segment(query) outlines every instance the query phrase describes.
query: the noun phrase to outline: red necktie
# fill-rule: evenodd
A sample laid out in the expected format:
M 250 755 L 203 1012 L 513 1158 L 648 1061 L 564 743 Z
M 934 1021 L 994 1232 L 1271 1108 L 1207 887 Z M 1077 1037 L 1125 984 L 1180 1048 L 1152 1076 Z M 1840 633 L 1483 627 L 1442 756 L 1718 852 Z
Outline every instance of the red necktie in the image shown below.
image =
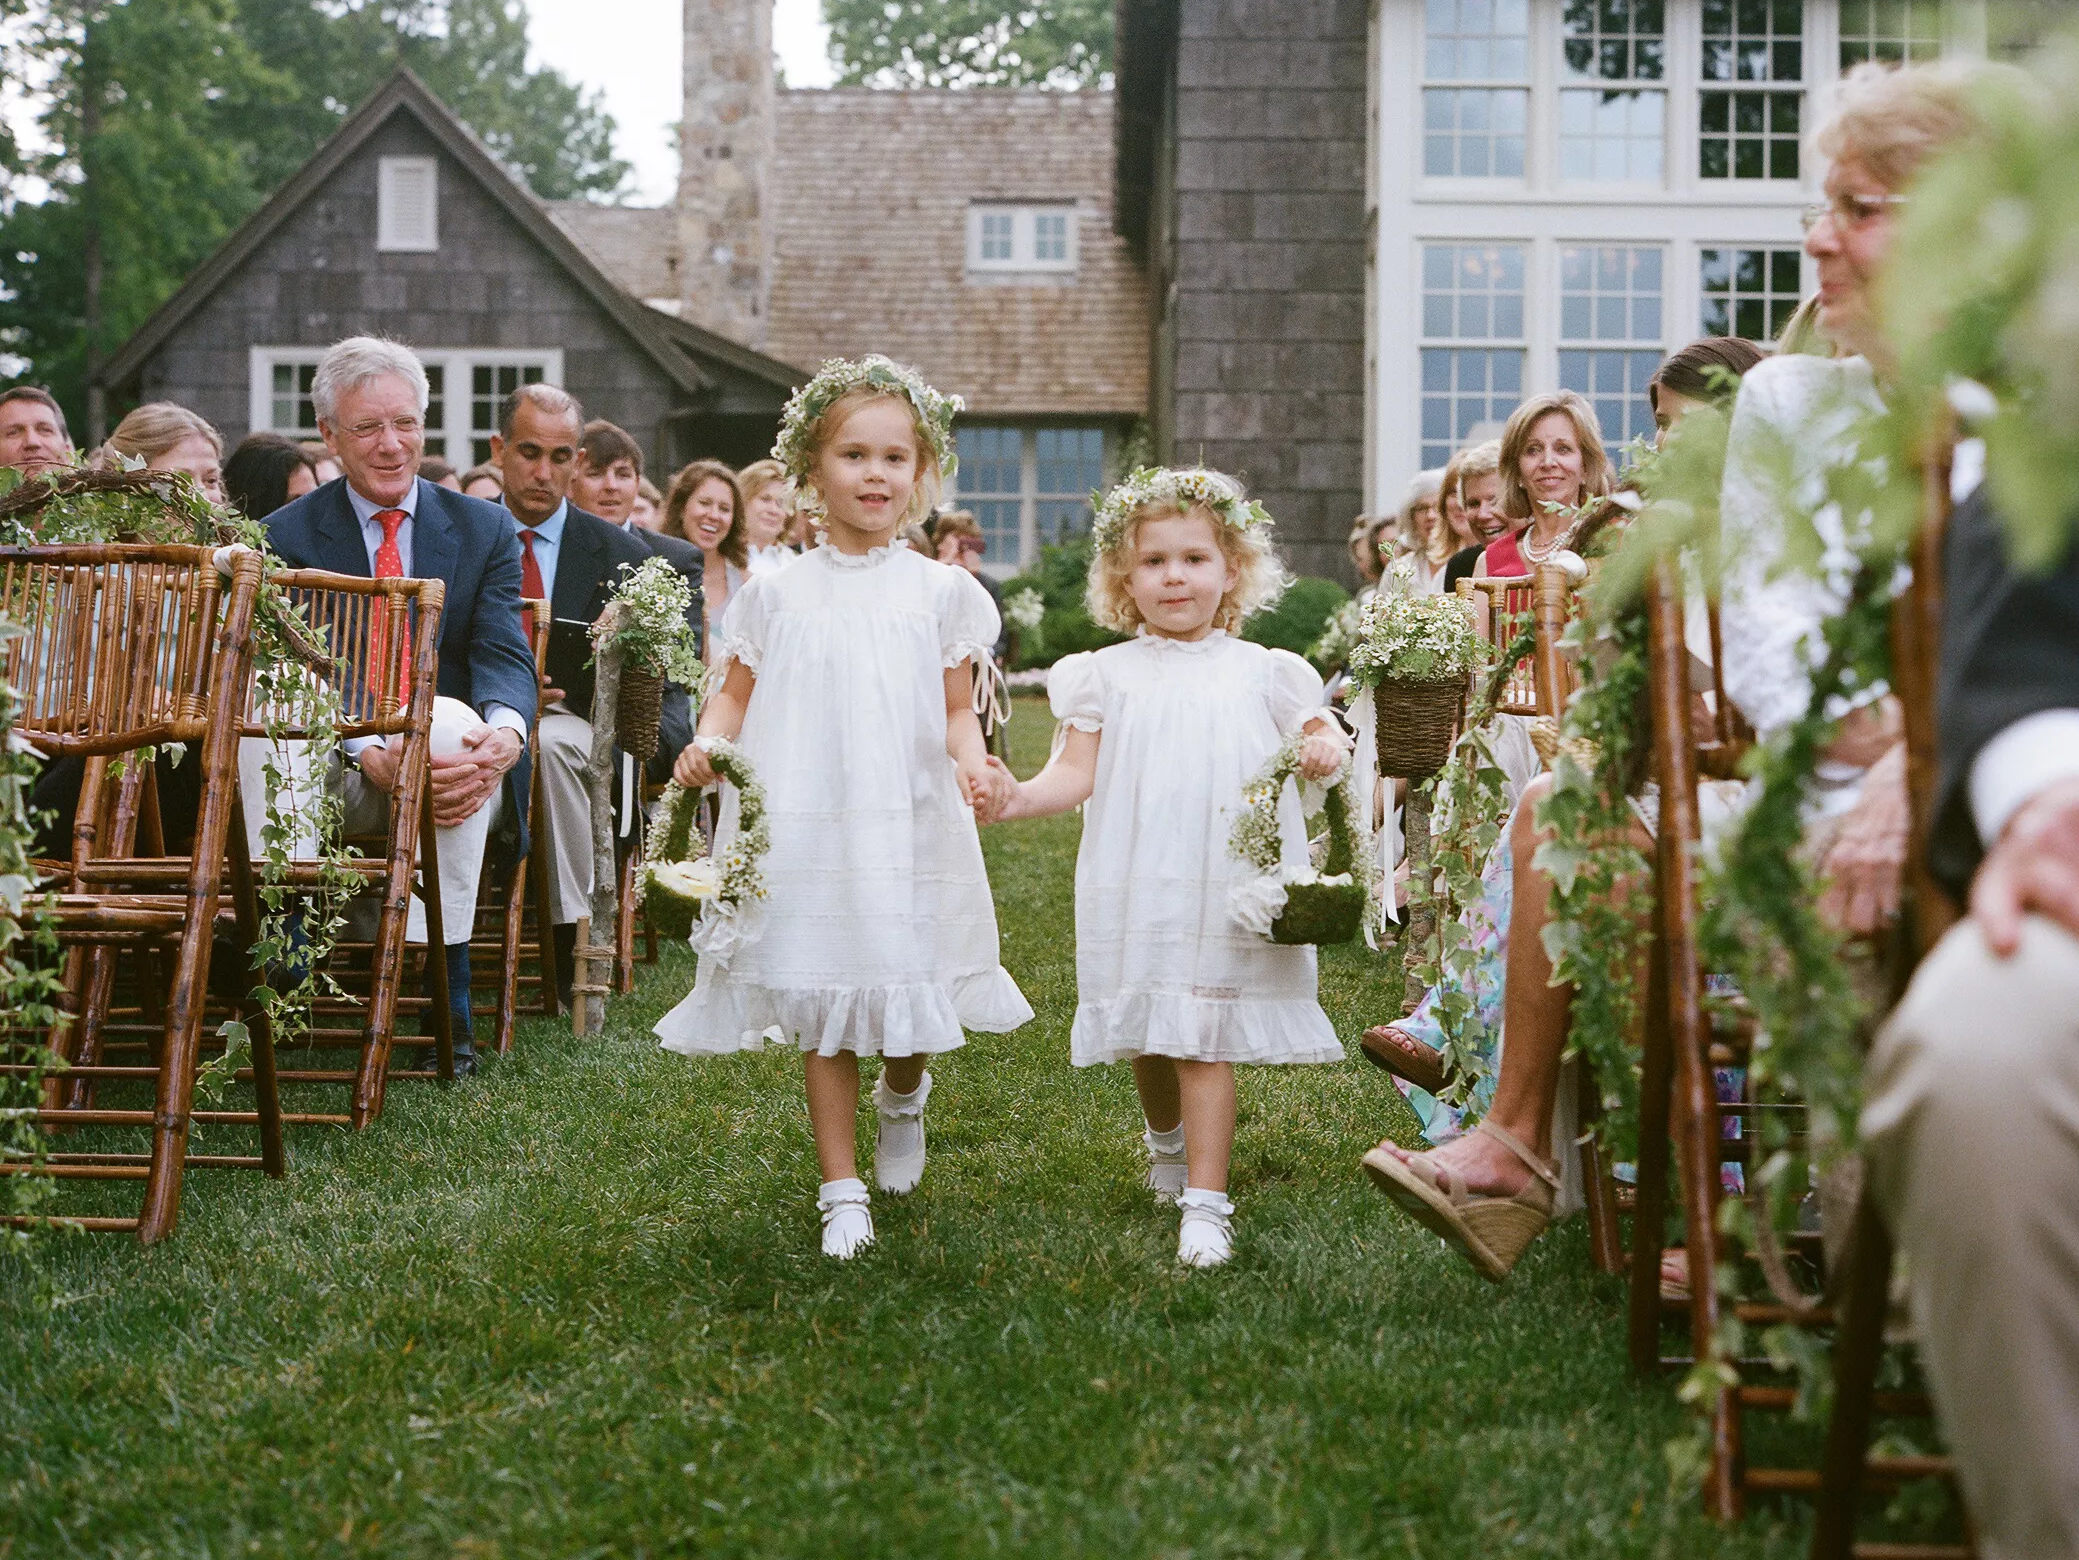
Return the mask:
M 379 580 L 405 578 L 398 541 L 398 532 L 408 516 L 405 510 L 392 508 L 379 511 L 374 517 L 384 531 L 375 556 L 374 577 Z M 398 648 L 399 704 L 409 704 L 411 691 L 410 648 L 408 633 Z M 380 666 L 385 662 L 386 617 L 376 620 L 371 637 L 373 665 Z
M 522 529 L 519 534 L 523 547 L 522 573 L 523 577 L 523 596 L 531 601 L 545 599 L 546 595 L 543 579 L 533 547 L 537 532 L 531 529 Z M 523 607 L 522 614 L 531 649 L 535 638 L 534 614 L 531 608 Z

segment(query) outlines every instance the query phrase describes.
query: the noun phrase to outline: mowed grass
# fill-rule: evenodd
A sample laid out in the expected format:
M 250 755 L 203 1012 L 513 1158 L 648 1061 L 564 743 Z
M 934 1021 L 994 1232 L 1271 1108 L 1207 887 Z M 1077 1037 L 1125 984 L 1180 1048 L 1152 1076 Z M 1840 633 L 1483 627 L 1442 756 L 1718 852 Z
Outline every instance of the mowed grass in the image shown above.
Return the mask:
M 1240 1254 L 1226 1271 L 1187 1275 L 1174 1265 L 1175 1221 L 1139 1188 L 1138 1116 L 1126 1068 L 1073 1072 L 1065 1062 L 1074 998 L 1072 880 L 1076 819 L 1003 826 L 986 836 L 1008 963 L 1040 1015 L 1016 1036 L 981 1038 L 935 1065 L 930 1174 L 914 1196 L 876 1201 L 880 1246 L 844 1267 L 816 1256 L 815 1169 L 795 1058 L 779 1053 L 696 1063 L 657 1050 L 648 1027 L 691 983 L 691 956 L 671 951 L 593 1041 L 538 1019 L 480 1080 L 452 1088 L 401 1084 L 372 1132 L 297 1132 L 288 1179 L 196 1171 L 176 1238 L 148 1251 L 121 1237 L 54 1238 L 30 1268 L 0 1261 L 0 1556 L 498 1556 L 1788 1556 L 1803 1553 L 1804 1512 L 1766 1507 L 1735 1531 L 1714 1529 L 1667 1480 L 1661 1447 L 1685 1425 L 1670 1382 L 1635 1384 L 1623 1365 L 1620 1289 L 1591 1272 L 1578 1223 L 1541 1242 L 1506 1289 L 1487 1287 L 1370 1190 L 1355 1162 L 1383 1131 L 1414 1132 L 1385 1078 L 1361 1063 L 1245 1075 L 1235 1179 Z M 1323 998 L 1347 1043 L 1384 1011 L 1382 960 L 1347 948 L 1327 958 Z M 1013 729 L 1022 773 L 1045 756 L 1045 706 L 1021 699 Z

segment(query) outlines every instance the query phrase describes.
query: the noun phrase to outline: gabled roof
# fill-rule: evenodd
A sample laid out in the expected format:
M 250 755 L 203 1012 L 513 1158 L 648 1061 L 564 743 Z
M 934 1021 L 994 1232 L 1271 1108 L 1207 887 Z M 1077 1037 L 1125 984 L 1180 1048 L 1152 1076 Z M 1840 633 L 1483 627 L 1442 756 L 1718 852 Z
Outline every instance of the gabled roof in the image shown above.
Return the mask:
M 640 302 L 610 279 L 532 194 L 498 163 L 481 141 L 407 68 L 402 66 L 342 124 L 339 130 L 132 335 L 106 366 L 105 382 L 124 384 L 216 290 L 237 273 L 265 241 L 294 216 L 394 115 L 410 115 L 510 216 L 542 246 L 675 384 L 693 396 L 712 388 L 693 353 L 727 364 L 787 393 L 807 377 L 793 366 L 686 322 L 669 320 Z

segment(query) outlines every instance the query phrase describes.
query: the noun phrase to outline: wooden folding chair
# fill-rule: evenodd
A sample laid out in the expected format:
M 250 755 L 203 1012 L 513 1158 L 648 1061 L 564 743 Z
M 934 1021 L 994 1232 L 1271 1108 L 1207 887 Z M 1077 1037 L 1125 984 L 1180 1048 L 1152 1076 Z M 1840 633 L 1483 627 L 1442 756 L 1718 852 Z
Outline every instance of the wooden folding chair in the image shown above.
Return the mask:
M 502 874 L 484 871 L 470 943 L 471 991 L 492 991 L 494 1012 L 492 1047 L 501 1056 L 509 1053 L 524 988 L 529 1009 L 553 1018 L 562 1011 L 557 990 L 549 892 L 549 854 L 542 768 L 538 746 L 530 770 L 528 809 L 530 849 Z M 531 609 L 532 636 L 538 683 L 546 664 L 551 610 L 547 601 L 523 600 L 522 609 Z
M 61 1179 L 143 1181 L 142 1209 L 135 1217 L 82 1216 L 65 1221 L 87 1229 L 134 1231 L 145 1244 L 166 1237 L 177 1223 L 184 1171 L 189 1165 L 283 1173 L 282 1123 L 270 1034 L 249 1012 L 256 1107 L 250 1111 L 194 1110 L 205 1006 L 228 852 L 235 923 L 243 931 L 257 930 L 258 908 L 249 862 L 228 844 L 242 828 L 236 782 L 238 716 L 251 666 L 253 619 L 264 566 L 262 554 L 245 549 L 109 544 L 66 547 L 0 548 L 0 609 L 22 632 L 0 646 L 0 669 L 25 702 L 13 730 L 49 757 L 80 756 L 104 773 L 110 759 L 145 768 L 157 744 L 186 743 L 204 778 L 193 855 L 171 873 L 76 846 L 74 860 L 57 873 L 52 926 L 64 951 L 70 1001 L 54 1036 L 11 1029 L 4 1037 L 7 1070 L 18 1075 L 35 1069 L 22 1051 L 47 1044 L 66 1062 L 106 1084 L 152 1083 L 152 1106 L 65 1106 L 47 1092 L 35 1120 L 51 1128 L 147 1128 L 150 1150 L 65 1152 L 49 1154 L 43 1171 Z M 91 949 L 153 955 L 170 976 L 149 1066 L 118 1066 L 79 1061 L 75 1023 Z M 195 1123 L 254 1125 L 261 1140 L 258 1156 L 188 1154 L 188 1134 Z M 94 839 L 98 799 L 90 803 L 84 842 Z M 8 1223 L 43 1222 L 43 1215 L 16 1215 Z
M 1506 652 L 1522 628 L 1533 621 L 1537 606 L 1538 578 L 1534 575 L 1499 578 L 1468 578 L 1457 581 L 1458 598 L 1472 604 L 1475 622 L 1496 657 Z M 1495 707 L 1498 714 L 1526 717 L 1555 713 L 1540 707 L 1535 653 L 1516 662 Z

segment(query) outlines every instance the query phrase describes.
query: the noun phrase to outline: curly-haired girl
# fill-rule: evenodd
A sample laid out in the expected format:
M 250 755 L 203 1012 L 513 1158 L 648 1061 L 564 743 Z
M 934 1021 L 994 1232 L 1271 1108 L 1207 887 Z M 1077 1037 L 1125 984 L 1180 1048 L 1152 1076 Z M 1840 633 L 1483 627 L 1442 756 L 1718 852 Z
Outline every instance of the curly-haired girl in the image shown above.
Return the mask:
M 1302 735 L 1301 771 L 1323 779 L 1343 765 L 1348 745 L 1324 703 L 1322 681 L 1300 657 L 1233 637 L 1245 617 L 1277 597 L 1286 580 L 1273 554 L 1270 518 L 1226 475 L 1195 469 L 1137 471 L 1103 501 L 1096 525 L 1088 597 L 1094 617 L 1132 640 L 1060 660 L 1049 675 L 1051 706 L 1063 726 L 1059 748 L 1041 774 L 1019 786 L 1000 816 L 1034 818 L 1088 802 L 1076 879 L 1079 1001 L 1070 1044 L 1076 1066 L 1132 1059 L 1146 1127 L 1150 1188 L 1181 1206 L 1179 1261 L 1194 1267 L 1218 1266 L 1232 1255 L 1228 1169 L 1236 1123 L 1234 1063 L 1330 1062 L 1343 1052 L 1318 1001 L 1313 949 L 1271 944 L 1230 920 L 1229 889 L 1253 870 L 1229 855 L 1229 839 L 1245 786 L 1288 738 Z M 1286 861 L 1303 865 L 1307 847 L 1295 797 L 1281 804 Z
M 790 402 L 775 453 L 825 530 L 824 543 L 782 571 L 751 576 L 727 607 L 711 656 L 720 682 L 703 707 L 697 739 L 678 756 L 674 777 L 687 788 L 716 782 L 709 748 L 733 739 L 764 784 L 770 840 L 761 931 L 703 945 L 694 990 L 656 1026 L 666 1048 L 693 1056 L 735 1051 L 778 1039 L 804 1052 L 809 1110 L 820 1163 L 824 1253 L 846 1259 L 874 1239 L 868 1191 L 855 1168 L 860 1055 L 881 1055 L 876 1182 L 890 1194 L 912 1190 L 924 1171 L 923 1109 L 931 1087 L 926 1056 L 961 1046 L 965 1029 L 1009 1032 L 1033 1014 L 999 959 L 997 929 L 972 809 L 999 805 L 1009 782 L 990 767 L 972 699 L 973 673 L 998 635 L 998 613 L 972 576 L 917 555 L 902 542 L 902 526 L 930 513 L 951 458 L 952 401 L 884 357 L 830 363 Z M 715 850 L 723 853 L 735 834 L 738 805 L 726 798 Z

